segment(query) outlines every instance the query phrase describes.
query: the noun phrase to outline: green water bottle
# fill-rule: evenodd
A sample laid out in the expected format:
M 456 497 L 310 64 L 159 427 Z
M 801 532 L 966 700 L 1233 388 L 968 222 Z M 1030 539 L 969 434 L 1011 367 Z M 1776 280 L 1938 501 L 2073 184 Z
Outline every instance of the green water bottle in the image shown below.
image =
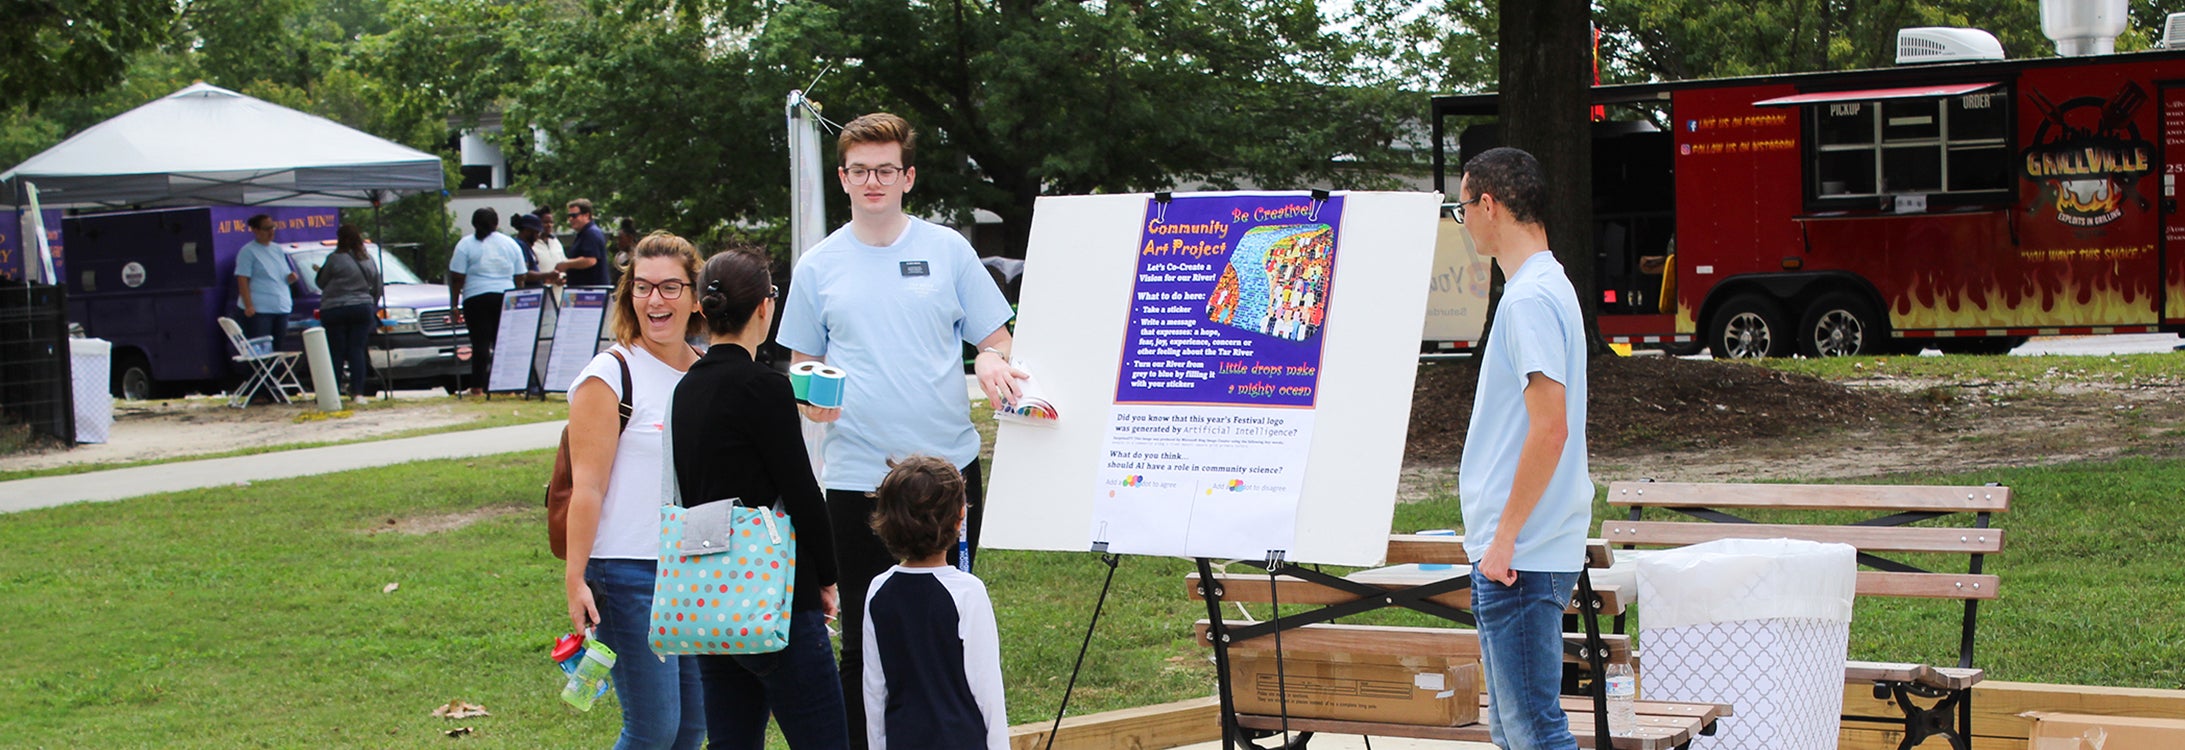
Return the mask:
M 606 689 L 611 669 L 616 661 L 616 654 L 603 643 L 594 638 L 586 637 L 582 655 L 568 659 L 575 662 L 573 669 L 564 668 L 570 673 L 561 694 L 563 700 L 581 711 L 589 711 Z

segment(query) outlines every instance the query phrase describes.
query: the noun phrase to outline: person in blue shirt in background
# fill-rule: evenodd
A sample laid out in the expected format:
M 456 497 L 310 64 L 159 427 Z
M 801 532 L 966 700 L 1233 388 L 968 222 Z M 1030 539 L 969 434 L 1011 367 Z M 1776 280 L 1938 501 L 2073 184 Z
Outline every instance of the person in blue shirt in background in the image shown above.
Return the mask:
M 1588 344 L 1575 290 L 1549 247 L 1541 215 L 1546 203 L 1545 177 L 1537 160 L 1525 151 L 1504 147 L 1485 151 L 1465 164 L 1456 215 L 1483 257 L 1493 258 L 1509 276 L 1481 362 L 1475 402 L 1461 460 L 1459 480 L 1466 552 L 1475 563 L 1472 586 L 1494 745 L 1510 750 L 1575 750 L 1577 746 L 1559 702 L 1563 647 L 1561 617 L 1582 568 L 1594 487 L 1589 477 L 1585 436 Z
M 574 231 L 572 242 L 566 249 L 568 257 L 556 264 L 553 270 L 561 272 L 570 286 L 606 286 L 615 283 L 607 253 L 607 243 L 604 233 L 594 220 L 594 209 L 591 201 L 580 198 L 567 203 L 567 217 Z
M 852 205 L 852 220 L 805 253 L 795 269 L 776 340 L 799 362 L 821 360 L 848 373 L 841 408 L 799 407 L 807 419 L 831 425 L 822 446 L 822 477 L 836 547 L 842 615 L 841 674 L 848 722 L 852 728 L 866 725 L 860 682 L 865 597 L 871 580 L 896 562 L 868 524 L 875 504 L 870 495 L 888 471 L 887 460 L 920 453 L 942 457 L 965 476 L 968 547 L 975 562 L 983 511 L 978 435 L 969 418 L 970 404 L 962 373 L 961 345 L 977 343 L 976 374 L 988 400 L 998 404 L 1018 396 L 1017 379 L 1029 377 L 1009 364 L 1011 308 L 967 241 L 955 231 L 906 215 L 902 202 L 915 183 L 915 131 L 899 116 L 875 112 L 850 121 L 838 136 L 839 180 Z M 853 746 L 863 748 L 864 733 L 851 732 Z
M 474 233 L 458 241 L 449 262 L 448 285 L 451 296 L 451 308 L 460 311 L 458 322 L 467 327 L 471 344 L 471 380 L 467 391 L 469 395 L 482 395 L 488 382 L 505 293 L 529 282 L 550 279 L 554 274 L 527 271 L 523 249 L 514 238 L 497 231 L 500 221 L 497 211 L 487 206 L 475 210 L 472 219 Z
M 243 245 L 237 257 L 235 272 L 238 290 L 238 305 L 243 315 L 241 324 L 247 338 L 270 336 L 276 350 L 285 337 L 293 302 L 290 286 L 300 278 L 291 268 L 284 252 L 274 244 L 275 222 L 269 214 L 256 214 L 246 221 L 254 240 Z

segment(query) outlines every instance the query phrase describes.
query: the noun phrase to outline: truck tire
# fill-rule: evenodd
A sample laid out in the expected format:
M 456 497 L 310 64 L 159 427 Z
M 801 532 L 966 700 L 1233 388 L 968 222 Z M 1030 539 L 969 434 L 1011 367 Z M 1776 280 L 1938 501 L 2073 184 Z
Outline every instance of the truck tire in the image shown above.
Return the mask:
M 1708 345 L 1717 359 L 1733 359 L 1788 356 L 1793 348 L 1792 336 L 1780 304 L 1770 297 L 1754 293 L 1746 293 L 1730 299 L 1718 310 L 1709 329 Z
M 114 397 L 132 401 L 163 397 L 167 389 L 151 376 L 148 359 L 135 349 L 116 353 L 111 376 L 110 391 Z
M 1797 346 L 1800 354 L 1809 358 L 1871 355 L 1886 351 L 1888 336 L 1881 318 L 1864 297 L 1848 292 L 1834 292 L 1823 296 L 1807 308 L 1798 327 Z

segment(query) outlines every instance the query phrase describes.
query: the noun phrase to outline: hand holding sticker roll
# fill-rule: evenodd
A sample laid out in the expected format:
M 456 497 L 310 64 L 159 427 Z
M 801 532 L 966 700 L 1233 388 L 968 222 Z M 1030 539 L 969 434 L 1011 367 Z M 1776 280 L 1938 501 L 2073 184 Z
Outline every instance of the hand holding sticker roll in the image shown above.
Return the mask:
M 792 366 L 789 373 L 794 394 L 799 403 L 800 414 L 815 422 L 826 423 L 838 420 L 846 388 L 846 371 L 817 361 L 805 361 Z

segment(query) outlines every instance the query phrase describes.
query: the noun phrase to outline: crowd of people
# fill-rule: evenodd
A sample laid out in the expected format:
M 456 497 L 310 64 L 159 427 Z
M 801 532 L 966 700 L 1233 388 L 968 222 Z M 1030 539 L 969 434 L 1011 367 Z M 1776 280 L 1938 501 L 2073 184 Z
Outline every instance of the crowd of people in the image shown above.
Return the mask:
M 703 259 L 691 242 L 663 232 L 615 241 L 614 345 L 587 366 L 569 397 L 573 481 L 564 586 L 570 624 L 625 656 L 612 669 L 623 720 L 615 748 L 762 748 L 770 719 L 793 749 L 1008 747 L 998 629 L 985 586 L 974 574 L 984 500 L 959 347 L 975 343 L 978 384 L 992 402 L 1014 399 L 1024 373 L 1011 365 L 1010 306 L 961 235 L 904 213 L 903 200 L 916 184 L 915 131 L 898 116 L 874 113 L 851 121 L 838 137 L 839 183 L 850 199 L 853 219 L 803 255 L 784 297 L 761 250 L 735 247 Z M 1495 335 L 1486 348 L 1460 478 L 1466 537 L 1494 742 L 1504 748 L 1576 748 L 1559 704 L 1562 610 L 1580 569 L 1592 495 L 1585 450 L 1586 349 L 1574 291 L 1548 247 L 1540 217 L 1546 182 L 1536 159 L 1503 147 L 1467 162 L 1455 211 L 1482 254 L 1511 268 Z M 662 600 L 660 508 L 669 493 L 695 508 L 716 502 L 782 510 L 796 539 L 785 645 L 775 652 L 651 657 L 654 605 Z M 819 361 L 851 373 L 840 408 L 799 403 L 787 377 L 759 359 L 776 319 L 776 340 L 796 362 Z M 1266 261 L 1291 305 L 1316 311 L 1323 304 L 1329 250 L 1317 235 Z M 570 204 L 580 235 L 558 269 L 570 283 L 609 247 L 590 222 L 590 205 Z M 830 427 L 817 447 L 823 469 L 815 476 L 799 417 Z M 1270 335 L 1308 335 L 1322 324 L 1316 314 Z M 830 620 L 840 624 L 840 660 L 830 646 Z
M 980 347 L 974 371 L 990 400 L 1014 398 L 1023 373 L 1009 364 L 1011 308 L 962 235 L 905 214 L 902 200 L 916 183 L 916 132 L 898 116 L 874 113 L 846 124 L 838 143 L 840 187 L 850 196 L 853 220 L 804 254 L 786 297 L 778 288 L 764 250 L 736 246 L 703 258 L 690 241 L 662 231 L 639 237 L 627 222 L 610 245 L 592 219 L 589 202 L 571 202 L 569 217 L 579 232 L 553 270 L 569 285 L 621 270 L 613 285 L 612 346 L 589 363 L 570 392 L 571 492 L 564 585 L 570 624 L 622 655 L 612 670 L 623 721 L 616 748 L 762 748 L 770 719 L 794 748 L 1007 748 L 998 634 L 984 586 L 973 574 L 984 496 L 960 355 L 964 342 Z M 670 488 L 692 509 L 719 502 L 785 510 L 796 542 L 786 646 L 775 652 L 651 657 L 660 555 L 660 508 Z M 759 360 L 778 318 L 776 340 L 796 362 L 819 361 L 851 373 L 842 404 L 825 409 L 799 403 L 785 374 Z M 481 228 L 477 243 L 451 263 L 451 287 L 463 282 L 493 240 Z M 817 476 L 803 434 L 804 419 L 827 425 Z M 525 258 L 512 240 L 499 252 L 512 284 Z M 830 644 L 831 621 L 844 643 L 839 663 Z

